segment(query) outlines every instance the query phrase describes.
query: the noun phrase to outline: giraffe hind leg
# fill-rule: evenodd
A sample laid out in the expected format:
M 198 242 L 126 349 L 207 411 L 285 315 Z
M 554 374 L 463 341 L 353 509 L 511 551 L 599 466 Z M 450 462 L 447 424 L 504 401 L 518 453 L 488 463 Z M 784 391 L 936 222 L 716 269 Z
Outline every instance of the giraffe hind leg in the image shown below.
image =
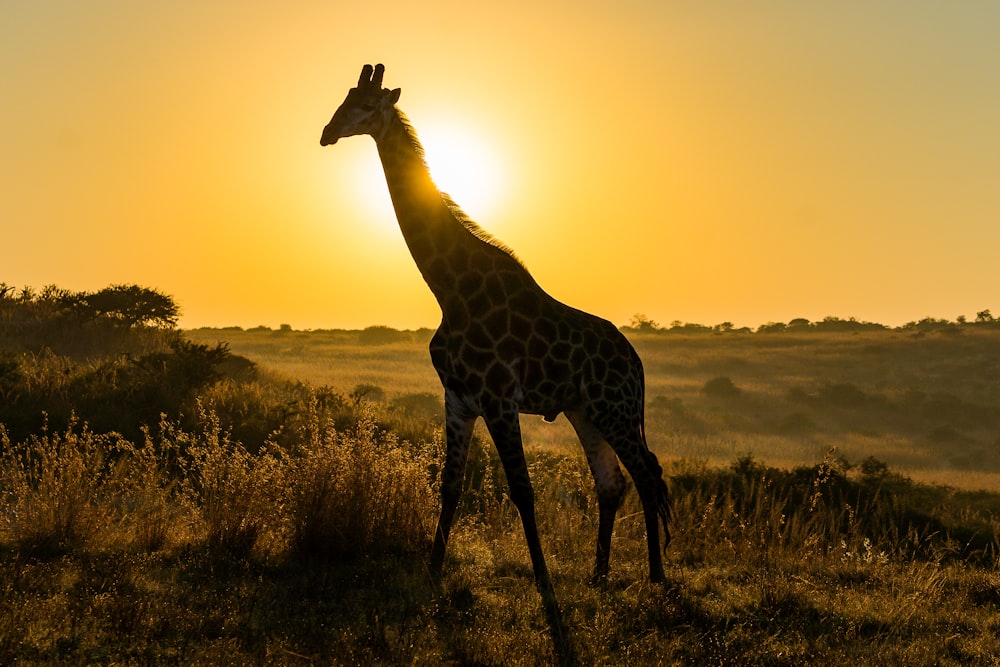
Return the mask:
M 669 516 L 669 500 L 667 487 L 662 477 L 662 469 L 655 455 L 648 449 L 643 432 L 641 418 L 637 418 L 628 425 L 616 428 L 614 424 L 599 424 L 598 428 L 605 434 L 611 446 L 632 477 L 641 501 L 647 537 L 650 577 L 653 582 L 665 582 L 662 554 L 660 548 L 660 524 L 664 527 L 666 541 L 663 548 L 669 540 L 668 524 Z
M 615 453 L 599 431 L 582 411 L 566 411 L 566 416 L 575 430 L 582 444 L 593 476 L 598 497 L 599 513 L 599 522 L 595 564 L 592 583 L 599 583 L 606 580 L 609 570 L 609 563 L 612 535 L 617 512 L 624 497 L 626 485 Z
M 661 583 L 665 581 L 659 531 L 661 522 L 666 533 L 664 547 L 669 540 L 669 535 L 667 523 L 669 516 L 669 502 L 666 485 L 662 478 L 662 470 L 655 456 L 648 450 L 643 441 L 639 440 L 643 450 L 636 451 L 634 443 L 629 451 L 632 455 L 623 460 L 636 485 L 642 506 L 647 536 L 650 580 L 655 583 Z

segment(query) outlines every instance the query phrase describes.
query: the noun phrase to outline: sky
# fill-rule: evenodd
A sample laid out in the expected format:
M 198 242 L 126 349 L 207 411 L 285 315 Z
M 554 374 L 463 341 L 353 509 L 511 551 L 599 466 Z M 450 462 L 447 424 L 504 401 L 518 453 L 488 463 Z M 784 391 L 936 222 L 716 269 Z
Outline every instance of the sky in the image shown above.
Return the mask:
M 990 1 L 782 0 L 511 1 L 499 6 L 464 1 L 382 2 L 176 0 L 165 4 L 119 0 L 4 0 L 0 13 L 0 283 L 85 291 L 122 283 L 153 287 L 176 298 L 183 326 L 436 327 L 441 315 L 398 233 L 373 140 L 356 136 L 321 149 L 319 134 L 366 63 L 385 63 L 385 86 L 402 88 L 400 104 L 423 141 L 437 182 L 483 227 L 511 247 L 550 295 L 622 325 L 639 313 L 664 325 L 675 321 L 743 326 L 836 316 L 897 325 L 927 317 L 954 319 L 1000 305 L 1000 3 Z

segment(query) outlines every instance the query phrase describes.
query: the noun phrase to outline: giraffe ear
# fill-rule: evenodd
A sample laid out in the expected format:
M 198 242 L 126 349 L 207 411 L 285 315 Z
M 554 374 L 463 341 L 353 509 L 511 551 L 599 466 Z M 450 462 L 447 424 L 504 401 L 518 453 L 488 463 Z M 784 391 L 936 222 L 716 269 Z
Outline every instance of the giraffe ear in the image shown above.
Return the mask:
M 393 105 L 397 103 L 400 97 L 401 89 L 397 88 L 390 91 L 388 98 Z

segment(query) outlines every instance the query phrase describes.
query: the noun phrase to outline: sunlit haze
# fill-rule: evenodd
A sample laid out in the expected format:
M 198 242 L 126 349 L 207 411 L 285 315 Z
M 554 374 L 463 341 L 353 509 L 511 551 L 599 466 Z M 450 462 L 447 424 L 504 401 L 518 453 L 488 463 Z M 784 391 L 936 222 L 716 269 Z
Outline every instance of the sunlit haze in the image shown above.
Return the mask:
M 475 3 L 190 2 L 150 3 L 35 1 L 4 4 L 0 17 L 3 140 L 0 155 L 0 283 L 91 290 L 122 283 L 154 287 L 178 300 L 182 327 L 291 324 L 295 328 L 434 327 L 440 314 L 397 229 L 373 139 L 352 136 L 321 148 L 319 134 L 366 63 L 385 63 L 385 86 L 403 89 L 399 104 L 423 141 L 434 178 L 480 225 L 511 247 L 549 294 L 622 325 L 639 312 L 657 321 L 747 325 L 835 316 L 898 324 L 928 316 L 952 319 L 988 308 L 999 311 L 1000 262 L 1000 3 L 872 2 L 513 2 L 497 8 Z

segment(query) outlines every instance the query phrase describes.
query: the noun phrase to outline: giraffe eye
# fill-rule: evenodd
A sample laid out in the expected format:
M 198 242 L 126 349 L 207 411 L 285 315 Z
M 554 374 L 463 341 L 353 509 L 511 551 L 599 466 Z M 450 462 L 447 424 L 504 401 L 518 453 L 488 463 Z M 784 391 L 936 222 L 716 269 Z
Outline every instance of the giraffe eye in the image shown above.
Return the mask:
M 371 103 L 365 103 L 361 104 L 361 106 L 362 111 L 370 112 L 375 110 L 375 105 Z

